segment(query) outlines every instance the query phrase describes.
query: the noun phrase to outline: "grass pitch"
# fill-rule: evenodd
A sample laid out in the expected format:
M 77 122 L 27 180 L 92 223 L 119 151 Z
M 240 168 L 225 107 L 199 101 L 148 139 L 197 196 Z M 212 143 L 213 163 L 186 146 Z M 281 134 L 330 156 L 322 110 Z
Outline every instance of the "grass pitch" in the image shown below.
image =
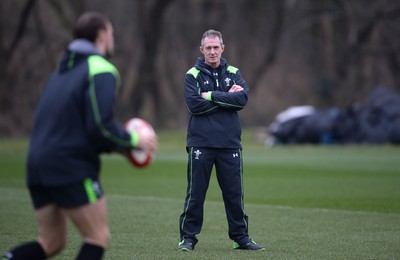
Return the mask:
M 268 250 L 261 252 L 234 251 L 227 234 L 227 224 L 220 190 L 213 174 L 205 206 L 205 221 L 195 252 L 176 252 L 179 236 L 178 219 L 183 208 L 186 186 L 186 153 L 184 147 L 185 133 L 159 133 L 160 150 L 153 165 L 143 170 L 134 169 L 127 160 L 117 155 L 103 155 L 102 180 L 108 203 L 112 240 L 104 259 L 182 259 L 186 258 L 201 259 L 400 259 L 400 147 L 390 146 L 295 146 L 268 148 L 251 142 L 251 131 L 246 131 L 243 137 L 245 170 L 245 209 L 249 217 L 250 236 L 258 243 L 266 246 Z M 16 244 L 36 238 L 36 228 L 32 208 L 24 180 L 27 140 L 2 140 L 0 147 L 0 254 Z M 67 249 L 53 259 L 73 259 L 81 244 L 78 234 L 71 224 Z

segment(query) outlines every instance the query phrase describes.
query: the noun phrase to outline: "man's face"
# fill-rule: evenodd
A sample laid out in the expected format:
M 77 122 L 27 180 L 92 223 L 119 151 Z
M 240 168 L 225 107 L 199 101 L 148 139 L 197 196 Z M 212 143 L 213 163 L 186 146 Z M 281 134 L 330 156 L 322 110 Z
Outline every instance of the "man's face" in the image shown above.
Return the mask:
M 218 67 L 220 63 L 221 56 L 224 50 L 224 45 L 222 45 L 219 38 L 217 37 L 212 38 L 206 37 L 203 41 L 203 45 L 199 47 L 201 52 L 204 56 L 206 64 L 214 68 Z

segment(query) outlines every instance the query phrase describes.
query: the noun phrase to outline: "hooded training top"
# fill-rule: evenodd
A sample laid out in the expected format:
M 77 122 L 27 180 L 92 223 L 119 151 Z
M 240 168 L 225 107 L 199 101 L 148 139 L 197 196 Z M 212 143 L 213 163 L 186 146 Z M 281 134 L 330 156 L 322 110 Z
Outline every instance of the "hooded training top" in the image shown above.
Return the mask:
M 238 69 L 230 65 L 222 58 L 219 67 L 215 69 L 204 63 L 204 58 L 198 58 L 196 64 L 185 74 L 184 93 L 186 105 L 189 111 L 189 119 L 187 133 L 187 147 L 232 148 L 241 148 L 241 126 L 237 111 L 243 109 L 247 102 L 249 89 L 245 81 L 242 77 Z M 243 91 L 228 93 L 229 89 L 235 84 L 243 87 Z M 201 97 L 201 92 L 211 92 L 207 100 Z
M 117 69 L 98 52 L 93 43 L 82 39 L 72 41 L 65 52 L 57 70 L 52 74 L 44 88 L 37 107 L 33 129 L 31 136 L 27 164 L 27 181 L 28 185 L 58 186 L 90 178 L 94 180 L 98 179 L 100 164 L 99 154 L 103 152 L 110 152 L 119 147 L 133 147 L 130 134 L 114 120 L 113 109 L 115 100 L 116 90 L 119 85 L 119 77 Z

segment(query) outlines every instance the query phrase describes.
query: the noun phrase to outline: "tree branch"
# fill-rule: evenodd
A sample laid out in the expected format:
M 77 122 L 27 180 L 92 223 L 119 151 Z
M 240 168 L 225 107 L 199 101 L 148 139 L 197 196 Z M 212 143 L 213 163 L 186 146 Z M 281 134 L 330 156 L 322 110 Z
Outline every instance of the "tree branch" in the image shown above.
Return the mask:
M 13 39 L 9 48 L 9 50 L 6 55 L 6 62 L 7 62 L 12 58 L 13 54 L 15 51 L 25 32 L 28 19 L 33 10 L 35 4 L 36 4 L 37 0 L 27 0 L 27 2 L 25 6 L 20 15 L 20 20 L 17 31 Z

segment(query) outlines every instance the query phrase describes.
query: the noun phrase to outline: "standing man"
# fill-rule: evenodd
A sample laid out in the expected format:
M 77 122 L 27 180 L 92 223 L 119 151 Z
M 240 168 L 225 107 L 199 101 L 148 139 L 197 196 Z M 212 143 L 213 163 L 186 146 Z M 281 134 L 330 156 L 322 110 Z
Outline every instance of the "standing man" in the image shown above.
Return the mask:
M 38 240 L 18 246 L 5 254 L 1 259 L 44 259 L 58 254 L 66 245 L 67 237 L 67 219 L 71 220 L 83 238 L 83 244 L 76 259 L 101 259 L 110 239 L 106 205 L 99 179 L 100 163 L 100 153 L 125 150 L 134 147 L 140 147 L 144 149 L 155 150 L 158 146 L 156 138 L 140 135 L 140 133 L 129 133 L 115 121 L 113 113 L 115 94 L 120 82 L 117 69 L 105 58 L 113 54 L 114 46 L 113 27 L 108 18 L 102 14 L 95 12 L 89 12 L 80 16 L 75 26 L 74 34 L 75 38 L 68 47 L 58 68 L 49 79 L 40 98 L 30 141 L 27 165 L 27 183 L 35 211 L 35 216 L 38 226 Z
M 188 71 L 185 77 L 185 86 L 184 92 L 186 105 L 189 111 L 189 120 L 187 132 L 187 150 L 188 154 L 187 177 L 187 193 L 182 214 L 179 221 L 180 235 L 179 251 L 192 251 L 198 241 L 196 235 L 200 233 L 202 227 L 204 203 L 213 166 L 215 165 L 218 182 L 222 191 L 229 228 L 229 236 L 233 241 L 233 249 L 256 250 L 266 250 L 263 246 L 258 245 L 248 236 L 248 218 L 244 211 L 243 190 L 243 168 L 241 138 L 241 127 L 237 111 L 243 109 L 248 99 L 248 88 L 238 69 L 230 65 L 221 56 L 224 50 L 223 38 L 220 32 L 213 30 L 208 30 L 202 36 L 200 50 L 204 57 L 199 58 L 195 66 Z

